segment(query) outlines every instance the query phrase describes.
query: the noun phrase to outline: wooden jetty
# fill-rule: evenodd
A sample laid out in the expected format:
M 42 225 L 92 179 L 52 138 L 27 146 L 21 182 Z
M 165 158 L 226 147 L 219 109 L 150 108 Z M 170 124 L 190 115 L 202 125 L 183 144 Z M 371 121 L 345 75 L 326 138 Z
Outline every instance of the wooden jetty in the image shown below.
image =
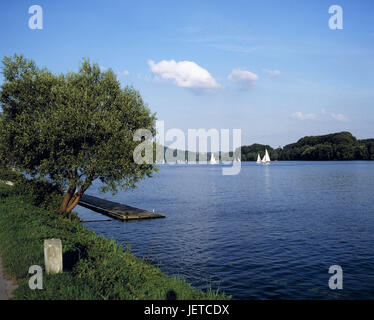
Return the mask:
M 92 210 L 117 219 L 125 221 L 139 219 L 165 218 L 165 216 L 157 213 L 151 212 L 133 207 L 118 203 L 106 200 L 96 197 L 89 195 L 84 194 L 80 200 L 78 204 L 82 206 Z

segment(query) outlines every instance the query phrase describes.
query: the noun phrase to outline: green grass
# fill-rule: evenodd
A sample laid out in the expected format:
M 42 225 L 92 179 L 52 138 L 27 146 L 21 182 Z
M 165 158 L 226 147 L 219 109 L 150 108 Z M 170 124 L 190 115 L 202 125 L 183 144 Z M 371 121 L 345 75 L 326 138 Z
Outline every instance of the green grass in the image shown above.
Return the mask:
M 115 241 L 104 238 L 89 230 L 80 224 L 78 219 L 70 220 L 48 210 L 35 206 L 12 191 L 12 187 L 0 183 L 0 252 L 2 256 L 4 266 L 8 273 L 18 280 L 19 286 L 14 293 L 16 299 L 122 299 L 165 299 L 167 294 L 171 290 L 175 292 L 178 299 L 225 299 L 230 298 L 222 293 L 209 290 L 203 291 L 192 288 L 185 280 L 174 277 L 169 277 L 164 274 L 156 267 L 135 256 L 128 251 L 124 251 Z M 43 290 L 31 290 L 28 285 L 29 275 L 28 270 L 31 265 L 41 265 L 44 271 L 43 240 L 49 238 L 61 238 L 63 246 L 63 253 L 64 273 L 55 275 L 43 275 Z

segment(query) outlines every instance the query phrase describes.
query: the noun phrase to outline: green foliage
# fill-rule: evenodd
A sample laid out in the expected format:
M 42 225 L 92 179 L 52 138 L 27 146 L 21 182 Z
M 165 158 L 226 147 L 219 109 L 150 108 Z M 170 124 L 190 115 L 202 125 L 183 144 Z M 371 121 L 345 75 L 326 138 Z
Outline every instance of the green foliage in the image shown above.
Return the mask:
M 59 207 L 62 200 L 62 194 L 61 187 L 53 184 L 49 180 L 38 178 L 28 179 L 22 174 L 15 170 L 7 168 L 0 168 L 0 181 L 10 181 L 14 183 L 13 187 L 7 186 L 0 182 L 0 197 L 1 195 L 1 189 L 9 190 L 5 193 L 19 196 L 19 198 L 36 206 L 53 211 L 59 211 Z
M 365 142 L 363 143 L 358 140 L 349 132 L 340 132 L 321 136 L 305 137 L 301 139 L 296 143 L 286 145 L 282 150 L 280 158 L 282 160 L 369 160 Z
M 272 149 L 271 147 L 266 145 L 254 144 L 250 146 L 245 146 L 241 147 L 243 161 L 256 161 L 258 152 L 263 158 L 265 147 L 269 152 L 271 160 L 347 160 L 374 160 L 374 139 L 358 140 L 349 132 L 341 132 L 319 136 L 308 136 L 300 139 L 298 142 L 287 145 L 283 148 Z
M 4 166 L 0 166 L 0 181 L 9 181 L 14 182 L 22 176 L 23 175 L 16 171 L 11 169 Z
M 0 200 L 6 198 L 10 195 L 12 191 L 12 187 L 3 183 L 0 182 Z
M 10 187 L 0 184 L 0 195 L 8 193 L 6 197 L 0 196 L 0 250 L 6 270 L 13 276 L 18 279 L 19 287 L 15 293 L 17 299 L 108 299 L 165 299 L 168 291 L 173 290 L 176 294 L 178 299 L 228 299 L 224 294 L 209 290 L 205 292 L 193 289 L 186 281 L 175 277 L 168 277 L 157 268 L 136 257 L 128 251 L 124 251 L 114 241 L 99 236 L 81 225 L 78 220 L 69 220 L 43 209 L 34 206 L 17 195 L 12 194 Z M 44 269 L 43 240 L 49 238 L 61 238 L 63 246 L 63 255 L 64 273 L 55 275 L 44 275 L 43 280 L 44 290 L 31 290 L 28 285 L 29 274 L 27 269 L 32 265 L 41 265 Z
M 16 298 L 19 300 L 97 300 L 101 299 L 83 280 L 73 277 L 71 273 L 65 273 L 67 272 L 55 275 L 45 275 L 43 279 L 43 290 L 30 290 L 27 278 L 23 278 L 20 282 L 19 286 L 16 291 Z
M 269 153 L 271 159 L 276 160 L 278 159 L 278 151 L 274 149 L 268 145 L 257 144 L 253 144 L 249 146 L 242 146 L 241 149 L 241 160 L 244 161 L 256 161 L 257 159 L 258 154 L 260 154 L 260 157 L 263 158 L 265 154 L 265 149 L 267 149 Z
M 116 192 L 120 188 L 133 188 L 138 181 L 151 175 L 155 168 L 152 164 L 138 164 L 134 162 L 133 151 L 140 141 L 133 141 L 133 135 L 138 128 L 147 129 L 155 136 L 155 115 L 151 113 L 138 92 L 130 86 L 122 89 L 112 70 L 102 72 L 97 64 L 91 64 L 87 59 L 82 62 L 78 72 L 55 75 L 44 68 L 40 70 L 33 61 L 18 55 L 3 58 L 3 69 L 4 81 L 1 87 L 0 102 L 3 111 L 0 121 L 0 159 L 4 158 L 6 163 L 31 176 L 47 177 L 65 188 L 81 188 L 81 195 L 96 178 L 102 182 L 103 190 Z
M 62 193 L 59 187 L 44 179 L 28 179 L 24 177 L 21 179 L 19 178 L 14 185 L 14 188 L 12 189 L 12 193 L 18 196 L 25 201 L 35 206 L 57 212 L 59 209 L 60 204 L 62 200 Z
M 338 133 L 335 133 L 326 135 L 318 136 L 308 136 L 300 139 L 297 143 L 300 146 L 313 146 L 319 144 L 333 144 L 337 145 L 342 144 L 353 144 L 357 142 L 357 140 L 351 133 L 347 132 L 342 132 Z

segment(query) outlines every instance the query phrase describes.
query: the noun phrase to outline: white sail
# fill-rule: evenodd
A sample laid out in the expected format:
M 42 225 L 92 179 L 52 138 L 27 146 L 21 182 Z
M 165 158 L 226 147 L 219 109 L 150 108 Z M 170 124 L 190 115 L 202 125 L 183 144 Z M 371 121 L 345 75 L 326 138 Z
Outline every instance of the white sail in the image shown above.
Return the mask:
M 269 162 L 271 161 L 268 151 L 266 149 L 266 161 Z
M 216 164 L 217 163 L 215 159 L 213 152 L 211 155 L 210 164 Z
M 265 150 L 265 154 L 263 159 L 262 162 L 267 164 L 271 161 L 270 158 L 269 154 L 266 148 Z
M 261 158 L 259 153 L 258 155 L 256 163 L 257 161 L 257 163 L 261 163 Z

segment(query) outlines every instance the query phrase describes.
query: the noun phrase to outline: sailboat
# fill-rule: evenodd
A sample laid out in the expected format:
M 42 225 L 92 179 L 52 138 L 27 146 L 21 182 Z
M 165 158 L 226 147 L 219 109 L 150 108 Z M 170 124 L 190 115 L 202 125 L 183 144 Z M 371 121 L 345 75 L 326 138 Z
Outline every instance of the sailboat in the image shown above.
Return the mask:
M 265 149 L 265 154 L 261 162 L 264 164 L 269 164 L 271 160 L 270 161 L 270 157 L 268 153 L 267 149 Z
M 261 159 L 260 154 L 258 154 L 257 161 L 256 161 L 258 164 L 261 163 Z
M 217 162 L 215 158 L 213 153 L 211 153 L 210 165 L 211 164 L 217 164 Z

